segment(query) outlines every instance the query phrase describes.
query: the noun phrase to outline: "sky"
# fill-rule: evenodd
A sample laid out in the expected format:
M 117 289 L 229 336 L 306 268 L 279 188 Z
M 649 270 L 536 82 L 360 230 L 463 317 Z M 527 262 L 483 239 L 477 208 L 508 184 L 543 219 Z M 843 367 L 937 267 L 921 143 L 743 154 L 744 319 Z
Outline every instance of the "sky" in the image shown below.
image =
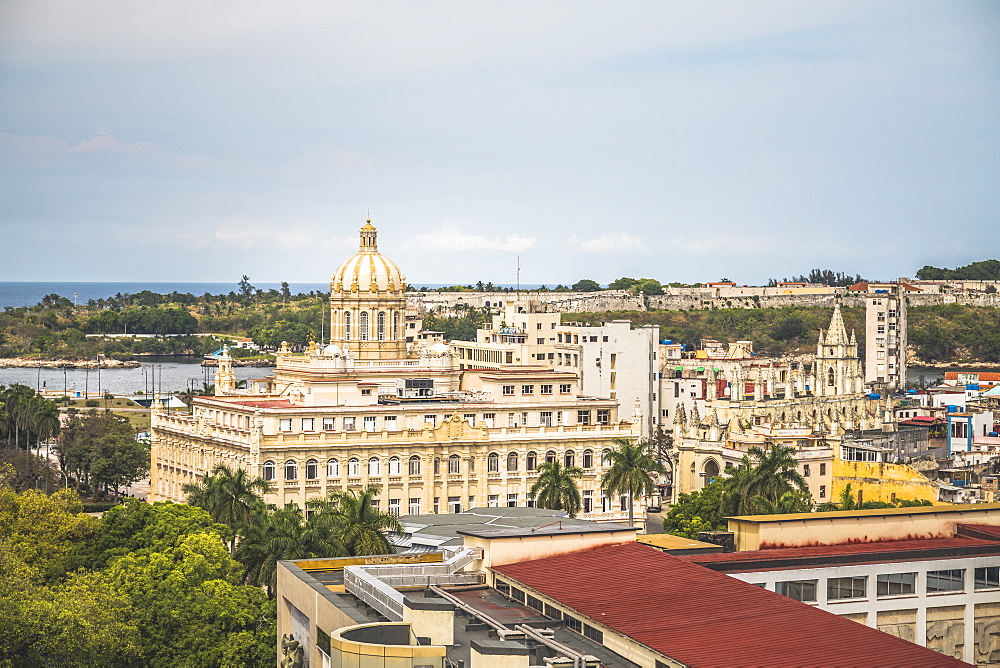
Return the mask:
M 750 285 L 824 268 L 881 280 L 913 275 L 924 264 L 952 267 L 1000 255 L 1000 2 L 820 1 L 459 1 L 5 0 L 0 3 L 0 281 L 190 281 L 323 282 L 358 246 L 357 230 L 369 214 L 379 230 L 379 250 L 396 262 L 413 284 L 516 281 L 554 285 L 589 278 L 605 283 L 621 276 L 688 282 L 730 279 Z

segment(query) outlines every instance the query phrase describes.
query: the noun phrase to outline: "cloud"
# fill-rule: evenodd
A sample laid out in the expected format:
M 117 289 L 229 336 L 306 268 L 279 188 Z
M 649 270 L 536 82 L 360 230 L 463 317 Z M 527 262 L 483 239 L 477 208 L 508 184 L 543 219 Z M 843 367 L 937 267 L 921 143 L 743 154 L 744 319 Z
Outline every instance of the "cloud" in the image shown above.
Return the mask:
M 583 240 L 574 233 L 569 239 L 569 243 L 581 253 L 594 254 L 611 254 L 631 251 L 636 252 L 644 252 L 648 250 L 644 241 L 636 235 L 623 233 L 604 235 L 591 239 Z
M 516 253 L 524 251 L 535 246 L 536 241 L 534 237 L 517 234 L 512 234 L 502 237 L 489 237 L 461 232 L 457 226 L 446 225 L 434 232 L 418 234 L 404 244 L 404 248 L 413 249 L 429 252 L 453 252 L 491 250 Z
M 137 155 L 148 156 L 156 162 L 168 167 L 188 171 L 206 171 L 251 174 L 264 172 L 260 165 L 246 160 L 216 157 L 202 154 L 188 154 L 172 153 L 163 146 L 146 142 L 125 142 L 114 137 L 110 129 L 104 128 L 95 132 L 92 136 L 73 143 L 57 137 L 16 135 L 8 132 L 0 132 L 0 160 L 22 167 L 44 167 L 65 161 L 75 154 Z

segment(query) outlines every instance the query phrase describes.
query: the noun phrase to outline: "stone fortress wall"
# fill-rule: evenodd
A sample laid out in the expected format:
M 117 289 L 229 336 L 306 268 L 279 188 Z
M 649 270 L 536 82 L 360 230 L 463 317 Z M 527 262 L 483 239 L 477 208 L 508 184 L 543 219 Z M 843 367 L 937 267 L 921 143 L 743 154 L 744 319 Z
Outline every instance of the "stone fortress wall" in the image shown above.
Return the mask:
M 844 307 L 864 307 L 864 293 L 852 293 L 841 287 L 814 286 L 803 288 L 736 286 L 713 286 L 694 288 L 664 287 L 665 295 L 639 296 L 618 289 L 595 292 L 433 292 L 408 294 L 408 308 L 430 311 L 437 309 L 451 310 L 460 304 L 475 308 L 502 306 L 512 301 L 528 301 L 534 310 L 542 312 L 585 312 L 706 309 L 780 307 L 832 307 L 838 298 Z M 922 290 L 907 294 L 910 306 L 952 304 L 992 307 L 1000 307 L 1000 281 L 911 281 L 900 279 Z M 992 285 L 998 292 L 985 292 Z

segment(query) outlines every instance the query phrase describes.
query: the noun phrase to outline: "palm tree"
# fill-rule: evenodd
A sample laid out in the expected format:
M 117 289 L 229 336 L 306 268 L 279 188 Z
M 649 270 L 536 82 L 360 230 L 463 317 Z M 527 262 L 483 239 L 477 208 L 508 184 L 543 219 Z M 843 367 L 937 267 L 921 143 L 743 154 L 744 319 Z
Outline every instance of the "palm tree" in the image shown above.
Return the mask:
M 607 451 L 606 456 L 610 461 L 611 467 L 602 475 L 601 486 L 604 494 L 608 496 L 627 495 L 629 502 L 629 526 L 634 526 L 634 500 L 651 494 L 655 486 L 651 473 L 666 477 L 666 471 L 662 464 L 651 456 L 648 443 L 644 442 L 633 443 L 624 438 L 615 438 L 614 447 Z
M 797 491 L 808 495 L 808 486 L 797 470 L 794 456 L 795 448 L 788 446 L 775 445 L 767 450 L 756 446 L 750 448 L 738 467 L 726 469 L 730 476 L 724 483 L 725 487 L 723 502 L 724 513 L 730 515 L 750 515 L 757 514 L 763 500 L 770 504 L 768 507 L 777 507 L 784 495 Z
M 349 554 L 353 556 L 394 553 L 394 548 L 387 538 L 389 532 L 402 533 L 403 528 L 394 515 L 381 511 L 374 501 L 380 491 L 378 486 L 372 485 L 358 492 L 352 490 L 331 492 L 325 499 L 315 499 L 307 502 L 307 507 L 315 512 L 314 517 L 319 525 L 330 529 Z
M 583 470 L 575 466 L 566 467 L 556 461 L 542 463 L 538 468 L 539 477 L 530 489 L 530 496 L 535 499 L 537 507 L 559 510 L 565 510 L 572 518 L 581 511 L 581 496 L 576 481 L 583 476 Z
M 187 494 L 188 504 L 200 507 L 208 511 L 214 521 L 225 524 L 233 530 L 234 536 L 230 548 L 231 553 L 235 551 L 236 537 L 257 519 L 264 507 L 262 495 L 269 490 L 270 484 L 261 477 L 251 477 L 244 468 L 233 469 L 224 464 L 218 464 L 210 474 L 197 483 L 185 484 L 181 489 Z
M 276 590 L 277 562 L 285 560 L 347 556 L 347 551 L 331 529 L 320 520 L 317 513 L 305 520 L 301 509 L 292 503 L 284 508 L 269 513 L 259 508 L 253 521 L 244 527 L 245 532 L 233 556 L 247 568 L 245 576 L 246 583 L 266 588 L 269 596 L 273 597 Z

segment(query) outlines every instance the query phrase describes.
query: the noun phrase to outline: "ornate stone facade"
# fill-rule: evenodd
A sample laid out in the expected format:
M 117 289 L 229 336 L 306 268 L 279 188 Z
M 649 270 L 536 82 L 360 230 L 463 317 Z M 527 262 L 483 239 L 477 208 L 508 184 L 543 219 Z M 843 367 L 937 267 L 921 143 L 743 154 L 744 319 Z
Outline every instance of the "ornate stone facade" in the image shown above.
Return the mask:
M 599 481 L 606 468 L 603 452 L 618 438 L 636 438 L 640 425 L 620 416 L 616 400 L 581 396 L 579 375 L 573 369 L 554 369 L 539 365 L 503 365 L 493 368 L 462 368 L 448 344 L 414 345 L 408 356 L 403 331 L 405 277 L 391 261 L 377 253 L 375 228 L 368 223 L 361 230 L 361 250 L 336 270 L 331 285 L 331 339 L 296 355 L 284 347 L 278 352 L 274 376 L 251 382 L 247 390 L 236 390 L 230 357 L 225 351 L 219 362 L 216 396 L 195 398 L 190 414 L 168 413 L 160 406 L 153 406 L 151 499 L 183 501 L 182 484 L 198 481 L 220 463 L 245 469 L 272 482 L 265 501 L 279 505 L 304 502 L 332 491 L 379 485 L 381 507 L 399 514 L 454 511 L 475 506 L 525 506 L 540 463 L 553 460 L 582 467 L 583 518 L 620 519 L 628 515 L 621 499 L 603 499 Z

